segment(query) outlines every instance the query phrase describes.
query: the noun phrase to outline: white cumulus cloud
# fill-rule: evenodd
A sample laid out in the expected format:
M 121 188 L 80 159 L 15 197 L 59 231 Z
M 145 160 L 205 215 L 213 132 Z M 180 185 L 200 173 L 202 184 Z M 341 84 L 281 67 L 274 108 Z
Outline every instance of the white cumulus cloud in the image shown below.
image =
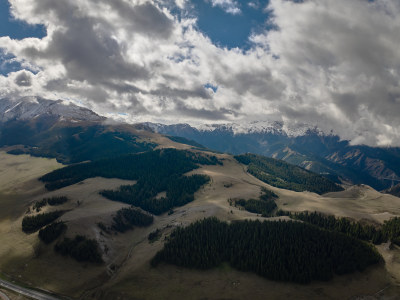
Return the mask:
M 196 123 L 263 120 L 273 119 L 291 122 L 315 124 L 327 131 L 333 130 L 343 138 L 371 145 L 400 145 L 400 54 L 399 50 L 400 32 L 400 3 L 396 0 L 307 0 L 299 3 L 281 0 L 271 0 L 268 8 L 273 17 L 267 22 L 274 25 L 274 30 L 265 30 L 250 37 L 251 47 L 247 50 L 222 48 L 212 43 L 210 39 L 198 30 L 196 18 L 189 17 L 175 17 L 169 9 L 170 1 L 120 0 L 109 1 L 103 0 L 10 0 L 14 16 L 31 24 L 42 23 L 47 27 L 47 36 L 42 39 L 30 38 L 15 40 L 8 37 L 0 37 L 0 45 L 5 56 L 20 63 L 26 69 L 0 77 L 0 96 L 9 97 L 36 95 L 53 99 L 63 98 L 76 99 L 102 114 L 124 113 L 129 122 L 155 121 Z M 213 0 L 213 5 L 239 8 L 235 1 Z M 191 1 L 175 0 L 176 7 L 183 7 Z M 218 87 L 216 92 L 206 86 Z

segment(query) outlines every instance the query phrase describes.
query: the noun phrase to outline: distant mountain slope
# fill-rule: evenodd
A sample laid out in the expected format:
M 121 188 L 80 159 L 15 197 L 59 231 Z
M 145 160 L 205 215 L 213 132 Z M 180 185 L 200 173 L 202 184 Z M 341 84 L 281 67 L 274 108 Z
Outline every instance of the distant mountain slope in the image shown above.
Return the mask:
M 386 193 L 393 195 L 397 197 L 400 197 L 400 183 L 396 185 L 387 190 L 386 189 Z
M 167 125 L 150 123 L 145 124 L 158 133 L 184 137 L 195 141 L 211 149 L 234 154 L 255 153 L 284 160 L 323 175 L 334 180 L 339 177 L 343 181 L 358 184 L 366 184 L 380 190 L 390 187 L 393 180 L 400 182 L 400 148 L 381 148 L 358 145 L 350 145 L 349 141 L 343 141 L 337 136 L 324 133 L 315 128 L 302 125 L 297 129 L 293 128 L 286 128 L 282 123 L 274 122 L 270 123 L 255 123 L 242 126 L 233 124 L 223 125 L 204 126 L 198 129 L 186 124 Z
M 139 133 L 134 130 L 125 130 L 115 126 L 103 125 L 99 123 L 75 122 L 77 123 L 63 122 L 55 122 L 41 118 L 29 121 L 20 121 L 14 120 L 3 123 L 0 129 L 0 147 L 16 145 L 24 145 L 15 147 L 8 153 L 16 154 L 28 153 L 35 156 L 52 157 L 63 163 L 74 163 L 89 160 L 95 160 L 107 157 L 112 157 L 127 153 L 135 153 L 153 149 L 156 145 L 155 143 L 142 139 Z
M 155 135 L 149 131 L 143 131 L 143 126 L 119 125 L 111 125 L 106 122 L 106 118 L 100 116 L 88 109 L 71 104 L 66 104 L 62 101 L 53 101 L 32 97 L 13 101 L 6 99 L 0 99 L 0 147 L 8 146 L 11 154 L 20 154 L 27 153 L 35 156 L 52 157 L 63 163 L 74 163 L 89 160 L 96 160 L 128 153 L 135 153 L 154 149 L 157 145 L 151 137 Z
M 198 129 L 186 124 L 168 125 L 149 123 L 134 125 L 122 124 L 118 125 L 112 124 L 105 118 L 88 109 L 61 100 L 53 101 L 35 97 L 27 97 L 16 100 L 0 99 L 0 147 L 13 146 L 8 148 L 13 154 L 27 153 L 38 156 L 54 157 L 65 164 L 116 156 L 127 153 L 135 153 L 154 149 L 159 143 L 159 133 L 169 135 L 163 140 L 181 147 L 193 146 L 199 148 L 205 147 L 219 151 L 235 154 L 254 153 L 283 160 L 320 174 L 334 181 L 340 181 L 358 184 L 367 184 L 379 190 L 387 189 L 395 182 L 400 182 L 400 148 L 376 148 L 365 146 L 351 146 L 348 141 L 341 141 L 339 137 L 331 134 L 327 135 L 315 128 L 304 125 L 289 128 L 280 122 L 255 122 L 248 124 L 204 125 Z
M 6 122 L 12 120 L 32 120 L 36 118 L 43 118 L 45 117 L 55 119 L 68 119 L 71 121 L 103 121 L 107 118 L 98 115 L 89 109 L 61 100 L 54 101 L 52 100 L 48 100 L 38 97 L 25 97 L 18 100 L 13 100 L 5 98 L 0 99 L 0 122 Z
M 248 166 L 247 171 L 254 176 L 264 182 L 276 187 L 297 191 L 309 191 L 321 194 L 332 192 L 342 191 L 343 188 L 326 178 L 312 172 L 291 164 L 284 162 L 284 161 L 252 154 L 247 154 L 243 155 L 235 156 L 237 161 Z

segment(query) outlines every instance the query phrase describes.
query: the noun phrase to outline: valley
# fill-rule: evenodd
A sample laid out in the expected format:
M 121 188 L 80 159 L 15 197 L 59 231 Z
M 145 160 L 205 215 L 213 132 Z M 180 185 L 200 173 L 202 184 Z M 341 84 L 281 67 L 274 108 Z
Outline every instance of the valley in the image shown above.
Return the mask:
M 43 99 L 32 99 L 14 106 L 5 106 L 0 131 L 0 181 L 0 271 L 2 278 L 32 289 L 51 292 L 63 299 L 226 299 L 263 299 L 267 296 L 276 299 L 316 299 L 328 297 L 332 299 L 395 299 L 400 292 L 400 256 L 398 223 L 396 217 L 400 216 L 400 198 L 377 190 L 366 184 L 370 178 L 360 174 L 358 185 L 338 174 L 310 168 L 297 161 L 271 154 L 274 158 L 247 153 L 235 156 L 208 149 L 197 142 L 183 137 L 167 136 L 150 129 L 151 124 L 126 124 L 114 123 L 87 110 L 60 102 L 53 103 Z M 276 271 L 266 272 L 254 265 L 248 269 L 234 253 L 259 248 L 259 243 L 236 247 L 239 232 L 244 225 L 283 230 L 282 240 L 268 242 L 272 247 L 252 256 L 256 266 L 265 252 L 272 255 L 278 251 L 291 253 L 305 249 L 301 261 L 309 259 L 312 252 L 333 256 L 341 268 L 335 271 L 329 257 L 318 262 L 327 270 L 309 275 L 293 256 L 285 256 L 293 262 L 288 265 L 281 260 Z M 176 230 L 210 222 L 216 218 L 221 222 L 217 230 L 204 229 L 207 234 L 195 250 L 200 258 L 203 252 L 212 257 L 223 255 L 223 259 L 204 268 L 187 268 L 159 261 L 156 266 L 151 264 L 154 258 L 175 240 Z M 347 224 L 352 224 L 347 234 L 344 228 L 326 230 L 307 223 L 295 213 L 316 211 L 326 216 L 346 219 Z M 226 226 L 237 226 L 229 234 L 233 240 L 225 242 L 227 248 L 200 249 L 214 240 L 207 240 Z M 363 226 L 379 231 L 380 238 L 368 236 L 361 241 L 356 231 Z M 185 246 L 163 258 L 174 261 L 174 255 L 185 255 Z M 299 131 L 304 143 L 314 137 Z M 341 255 L 325 254 L 334 246 Z M 252 228 L 244 237 L 250 236 L 261 230 Z M 347 174 L 354 174 L 354 168 L 340 169 Z M 390 232 L 385 226 L 389 220 L 394 220 Z M 303 243 L 294 232 L 299 232 L 308 242 Z M 193 237 L 184 243 L 189 245 L 197 240 Z M 318 236 L 326 242 L 312 242 Z M 266 239 L 262 236 L 254 235 L 253 239 Z M 357 268 L 352 261 L 358 258 Z M 331 275 L 348 272 L 352 274 Z M 223 234 L 219 242 L 227 237 Z M 266 221 L 278 223 L 257 223 Z
M 0 300 L 296 300 L 400 300 L 400 77 L 400 0 L 196 0 L 28 0 L 0 0 Z
M 96 224 L 101 222 L 107 225 L 111 224 L 113 214 L 120 209 L 129 205 L 108 200 L 98 194 L 99 190 L 116 188 L 121 185 L 136 183 L 132 181 L 95 177 L 48 193 L 37 178 L 51 170 L 60 167 L 57 163 L 46 166 L 49 160 L 25 156 L 12 156 L 3 152 L 3 156 L 9 162 L 13 159 L 20 159 L 20 169 L 8 178 L 8 184 L 2 192 L 1 207 L 13 204 L 13 218 L 7 220 L 6 214 L 2 215 L 2 229 L 0 239 L 5 242 L 0 250 L 2 272 L 30 285 L 71 297 L 81 298 L 106 299 L 117 297 L 121 299 L 142 298 L 150 299 L 165 298 L 175 299 L 189 294 L 194 299 L 202 298 L 217 299 L 222 291 L 225 298 L 240 299 L 245 295 L 251 295 L 255 300 L 267 294 L 277 298 L 296 297 L 302 299 L 328 295 L 334 299 L 341 298 L 344 289 L 347 296 L 371 296 L 383 289 L 384 299 L 391 299 L 398 292 L 397 285 L 400 281 L 396 266 L 400 263 L 398 258 L 400 251 L 396 246 L 391 250 L 386 250 L 385 245 L 377 246 L 386 261 L 385 266 L 375 266 L 362 273 L 335 277 L 330 283 L 313 282 L 307 286 L 270 281 L 254 275 L 237 271 L 228 266 L 206 271 L 196 271 L 167 265 L 151 268 L 149 262 L 162 247 L 164 237 L 170 234 L 175 226 L 186 226 L 205 217 L 215 216 L 222 220 L 231 221 L 249 219 L 266 219 L 229 204 L 228 200 L 232 198 L 256 198 L 260 195 L 261 187 L 265 187 L 280 196 L 276 201 L 278 208 L 289 211 L 318 211 L 372 223 L 380 223 L 400 213 L 397 197 L 380 193 L 366 186 L 351 186 L 344 191 L 320 195 L 308 192 L 296 192 L 273 187 L 262 182 L 246 172 L 246 166 L 238 163 L 231 155 L 210 153 L 222 161 L 224 165 L 205 165 L 186 174 L 200 174 L 209 176 L 211 181 L 195 193 L 195 200 L 181 207 L 174 208 L 172 215 L 166 213 L 154 217 L 154 223 L 148 227 L 138 228 L 118 235 L 104 233 Z M 50 247 L 40 243 L 36 233 L 27 235 L 21 231 L 21 220 L 28 207 L 35 201 L 54 196 L 67 196 L 70 200 L 60 207 L 69 211 L 60 218 L 68 224 L 67 237 L 82 234 L 97 240 L 102 250 L 108 248 L 107 254 L 103 253 L 104 265 L 76 262 L 70 258 L 65 258 L 55 253 Z M 157 241 L 149 243 L 147 236 L 156 229 L 160 229 L 162 235 Z M 19 190 L 9 191 L 6 187 L 19 182 Z M 13 165 L 5 166 L 3 170 L 13 169 Z M 284 219 L 289 217 L 275 217 L 271 220 Z M 287 291 L 281 295 L 282 287 Z

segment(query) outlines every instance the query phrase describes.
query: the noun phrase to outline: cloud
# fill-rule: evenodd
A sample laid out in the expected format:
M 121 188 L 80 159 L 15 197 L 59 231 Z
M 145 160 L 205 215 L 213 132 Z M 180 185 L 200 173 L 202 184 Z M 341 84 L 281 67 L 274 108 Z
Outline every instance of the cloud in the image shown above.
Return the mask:
M 15 83 L 19 86 L 21 86 L 28 87 L 32 85 L 32 81 L 30 73 L 23 71 L 17 75 L 15 79 Z
M 62 1 L 40 0 L 10 0 L 14 16 L 31 24 L 45 24 L 48 35 L 42 39 L 34 38 L 16 40 L 0 36 L 3 57 L 8 57 L 25 69 L 0 76 L 0 97 L 36 95 L 52 99 L 64 98 L 78 101 L 102 114 L 115 115 L 123 113 L 126 120 L 131 122 L 148 121 L 203 123 L 208 122 L 242 122 L 271 119 L 285 122 L 315 124 L 327 132 L 331 130 L 354 143 L 365 143 L 371 145 L 400 145 L 400 53 L 397 48 L 400 37 L 400 3 L 395 0 L 319 0 L 295 1 L 271 0 L 267 8 L 273 16 L 265 22 L 265 30 L 251 36 L 249 50 L 220 48 L 197 29 L 197 20 L 185 12 L 176 17 L 169 7 L 173 2 L 175 9 L 191 9 L 190 1 L 100 0 L 68 0 Z M 215 0 L 211 3 L 226 10 L 230 7 L 240 9 L 237 1 Z M 214 92 L 208 88 L 209 84 L 219 88 Z
M 225 12 L 235 15 L 236 14 L 240 14 L 241 12 L 239 5 L 236 1 L 232 0 L 211 0 L 211 2 L 213 7 L 217 6 L 222 8 Z

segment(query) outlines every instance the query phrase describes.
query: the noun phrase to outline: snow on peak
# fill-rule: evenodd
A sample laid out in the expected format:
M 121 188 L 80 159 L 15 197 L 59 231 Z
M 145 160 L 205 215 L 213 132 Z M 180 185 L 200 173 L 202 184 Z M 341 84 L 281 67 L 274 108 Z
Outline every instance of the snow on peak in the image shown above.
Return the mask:
M 89 109 L 78 106 L 70 102 L 61 100 L 48 100 L 38 97 L 25 97 L 17 100 L 5 99 L 0 99 L 0 121 L 3 122 L 14 119 L 19 120 L 28 120 L 38 118 L 38 117 L 49 116 L 57 117 L 64 120 L 102 121 L 104 118 L 98 115 Z
M 218 130 L 231 131 L 235 135 L 241 134 L 262 133 L 282 134 L 291 137 L 303 136 L 311 132 L 316 133 L 321 135 L 324 133 L 315 126 L 313 126 L 306 124 L 292 124 L 290 125 L 283 122 L 275 121 L 254 121 L 246 123 L 238 123 L 216 124 L 204 124 L 194 127 L 201 131 L 213 131 Z

